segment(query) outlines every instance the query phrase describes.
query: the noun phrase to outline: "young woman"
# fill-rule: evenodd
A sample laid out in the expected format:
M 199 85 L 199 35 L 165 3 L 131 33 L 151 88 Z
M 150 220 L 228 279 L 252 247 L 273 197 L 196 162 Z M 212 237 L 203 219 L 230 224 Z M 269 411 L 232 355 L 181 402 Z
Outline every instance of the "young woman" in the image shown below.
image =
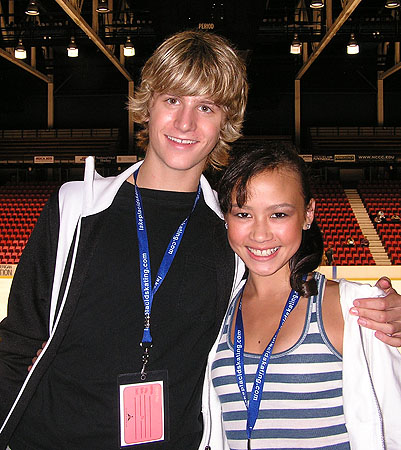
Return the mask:
M 323 251 L 322 236 L 314 220 L 315 202 L 311 195 L 304 163 L 294 150 L 282 144 L 274 144 L 266 148 L 242 154 L 229 167 L 220 183 L 220 204 L 225 215 L 230 245 L 247 266 L 248 276 L 230 304 L 219 339 L 210 355 L 204 394 L 204 437 L 201 448 L 241 450 L 252 449 L 330 449 L 393 450 L 401 448 L 401 428 L 398 423 L 401 411 L 401 354 L 374 338 L 373 331 L 360 328 L 348 311 L 355 298 L 380 296 L 379 289 L 346 281 L 334 282 L 313 271 L 319 266 Z

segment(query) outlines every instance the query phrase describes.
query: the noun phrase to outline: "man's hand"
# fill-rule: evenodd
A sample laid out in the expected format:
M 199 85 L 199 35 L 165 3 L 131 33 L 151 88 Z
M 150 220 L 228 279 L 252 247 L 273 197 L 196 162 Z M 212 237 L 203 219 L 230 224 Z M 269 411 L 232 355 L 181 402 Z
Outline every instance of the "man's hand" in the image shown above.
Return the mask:
M 28 372 L 32 369 L 33 365 L 36 361 L 39 356 L 43 350 L 47 342 L 43 342 L 42 347 L 37 351 L 36 356 L 32 358 L 32 365 L 28 366 Z
M 401 296 L 392 287 L 390 278 L 382 277 L 377 281 L 376 286 L 380 288 L 387 293 L 387 297 L 373 298 L 357 299 L 353 302 L 354 307 L 349 310 L 351 314 L 359 316 L 358 324 L 370 329 L 376 330 L 375 335 L 378 339 L 391 346 L 397 347 L 401 347 Z

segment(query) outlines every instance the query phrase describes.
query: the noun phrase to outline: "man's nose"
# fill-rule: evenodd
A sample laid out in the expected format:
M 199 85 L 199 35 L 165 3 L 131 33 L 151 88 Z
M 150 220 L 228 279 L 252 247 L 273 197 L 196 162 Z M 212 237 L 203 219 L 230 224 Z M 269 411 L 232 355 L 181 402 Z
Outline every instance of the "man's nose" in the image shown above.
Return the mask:
M 187 105 L 183 105 L 176 113 L 175 123 L 175 127 L 179 130 L 185 132 L 191 131 L 195 130 L 196 126 L 196 111 L 191 107 Z

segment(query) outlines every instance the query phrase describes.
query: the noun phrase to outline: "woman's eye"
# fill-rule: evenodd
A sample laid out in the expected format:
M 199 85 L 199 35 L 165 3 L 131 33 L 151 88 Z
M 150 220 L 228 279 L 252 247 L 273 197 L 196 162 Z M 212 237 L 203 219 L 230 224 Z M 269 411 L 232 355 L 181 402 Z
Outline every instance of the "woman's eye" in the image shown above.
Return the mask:
M 240 212 L 236 214 L 237 217 L 242 218 L 247 218 L 251 216 L 247 213 L 243 212 Z
M 283 218 L 287 216 L 287 214 L 280 212 L 276 213 L 273 213 L 271 217 L 276 218 Z

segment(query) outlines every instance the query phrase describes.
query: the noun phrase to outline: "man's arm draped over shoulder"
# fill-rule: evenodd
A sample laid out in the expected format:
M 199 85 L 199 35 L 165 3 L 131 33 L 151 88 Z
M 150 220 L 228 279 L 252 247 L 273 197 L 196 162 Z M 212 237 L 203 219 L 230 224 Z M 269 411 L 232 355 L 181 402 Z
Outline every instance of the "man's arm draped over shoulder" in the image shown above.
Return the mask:
M 358 323 L 362 326 L 371 329 L 376 330 L 375 336 L 386 344 L 396 347 L 401 347 L 401 296 L 392 287 L 390 278 L 385 277 L 381 277 L 375 285 L 379 287 L 387 293 L 386 297 L 374 298 L 357 299 L 353 301 L 354 306 L 350 310 L 351 314 L 359 316 Z

